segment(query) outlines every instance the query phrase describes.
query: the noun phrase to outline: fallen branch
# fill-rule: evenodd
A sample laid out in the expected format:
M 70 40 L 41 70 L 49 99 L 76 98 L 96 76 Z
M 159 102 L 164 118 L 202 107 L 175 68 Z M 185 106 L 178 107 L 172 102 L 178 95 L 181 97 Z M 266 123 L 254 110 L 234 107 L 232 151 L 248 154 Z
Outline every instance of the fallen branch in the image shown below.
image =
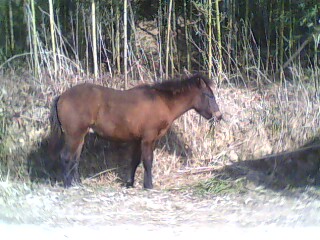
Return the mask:
M 108 172 L 110 172 L 119 168 L 110 168 L 112 169 L 107 169 L 92 176 L 88 178 L 90 180 L 99 176 Z
M 314 35 L 315 36 L 320 35 L 320 28 L 318 27 L 316 27 L 313 32 L 313 33 L 308 36 L 308 37 L 301 45 L 293 55 L 292 53 L 292 56 L 283 64 L 282 69 L 285 69 L 300 53 L 312 40 Z
M 193 175 L 205 173 L 211 172 L 216 170 L 220 168 L 221 167 L 213 166 L 211 167 L 199 167 L 193 168 L 182 170 L 180 170 L 176 171 L 180 174 L 188 174 Z
M 283 64 L 282 69 L 285 69 L 300 53 L 307 45 L 312 39 L 313 37 L 313 35 L 310 35 L 301 45 L 293 55 L 292 53 L 292 56 Z

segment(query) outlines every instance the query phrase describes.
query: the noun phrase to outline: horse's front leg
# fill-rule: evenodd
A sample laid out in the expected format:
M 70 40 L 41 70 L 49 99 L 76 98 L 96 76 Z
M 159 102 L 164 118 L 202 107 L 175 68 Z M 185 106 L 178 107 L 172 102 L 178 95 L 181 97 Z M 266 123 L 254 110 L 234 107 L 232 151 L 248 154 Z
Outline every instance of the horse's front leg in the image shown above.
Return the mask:
M 129 172 L 128 173 L 126 185 L 128 187 L 133 187 L 134 185 L 134 181 L 136 170 L 141 161 L 141 142 L 139 141 L 135 142 L 132 144 L 134 145 L 131 159 Z
M 153 154 L 154 142 L 152 141 L 145 141 L 143 140 L 141 144 L 141 158 L 143 162 L 144 170 L 144 188 L 147 189 L 151 189 L 153 188 L 152 179 L 152 170 L 153 158 Z

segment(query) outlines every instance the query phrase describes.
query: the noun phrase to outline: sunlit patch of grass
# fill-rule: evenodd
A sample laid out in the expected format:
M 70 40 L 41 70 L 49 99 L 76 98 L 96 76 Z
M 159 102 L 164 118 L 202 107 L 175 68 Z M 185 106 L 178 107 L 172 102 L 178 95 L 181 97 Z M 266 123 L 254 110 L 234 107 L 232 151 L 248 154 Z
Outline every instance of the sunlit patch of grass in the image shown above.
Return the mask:
M 211 179 L 203 181 L 200 182 L 193 187 L 194 192 L 199 195 L 203 196 L 204 195 L 219 195 L 239 193 L 243 193 L 246 191 L 245 184 L 245 180 L 242 178 L 236 180 L 228 179 L 224 179 L 212 177 Z

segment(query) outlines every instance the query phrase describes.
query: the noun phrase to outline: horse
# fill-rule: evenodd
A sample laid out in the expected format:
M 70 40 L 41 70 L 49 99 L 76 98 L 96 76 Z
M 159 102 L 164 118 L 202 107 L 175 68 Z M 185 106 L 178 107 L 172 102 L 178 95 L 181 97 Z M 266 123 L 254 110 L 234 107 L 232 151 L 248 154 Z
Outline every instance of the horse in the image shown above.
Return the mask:
M 80 84 L 70 88 L 53 100 L 50 116 L 51 134 L 49 145 L 49 155 L 53 156 L 57 162 L 61 171 L 64 187 L 67 188 L 80 181 L 78 167 L 80 156 L 86 135 L 92 131 L 104 138 L 122 141 L 133 141 L 134 149 L 126 182 L 126 187 L 133 187 L 135 174 L 138 165 L 142 162 L 144 169 L 144 176 L 143 185 L 145 189 L 153 189 L 152 176 L 153 153 L 156 140 L 164 136 L 174 121 L 183 114 L 192 109 L 208 120 L 220 121 L 222 116 L 211 87 L 214 82 L 198 73 L 180 80 L 172 80 L 137 86 L 127 90 L 118 90 L 89 83 Z

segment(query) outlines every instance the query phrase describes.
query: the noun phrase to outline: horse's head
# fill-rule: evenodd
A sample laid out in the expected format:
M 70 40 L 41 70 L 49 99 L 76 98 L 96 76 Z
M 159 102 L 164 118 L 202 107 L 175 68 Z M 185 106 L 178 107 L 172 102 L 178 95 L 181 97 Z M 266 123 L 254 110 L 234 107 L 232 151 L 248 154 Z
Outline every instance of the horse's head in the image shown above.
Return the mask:
M 201 75 L 198 79 L 198 83 L 197 85 L 198 89 L 198 93 L 194 101 L 194 109 L 202 116 L 207 119 L 211 119 L 213 118 L 219 122 L 222 118 L 222 114 L 220 111 L 214 95 L 209 83 L 210 82 L 203 77 Z

